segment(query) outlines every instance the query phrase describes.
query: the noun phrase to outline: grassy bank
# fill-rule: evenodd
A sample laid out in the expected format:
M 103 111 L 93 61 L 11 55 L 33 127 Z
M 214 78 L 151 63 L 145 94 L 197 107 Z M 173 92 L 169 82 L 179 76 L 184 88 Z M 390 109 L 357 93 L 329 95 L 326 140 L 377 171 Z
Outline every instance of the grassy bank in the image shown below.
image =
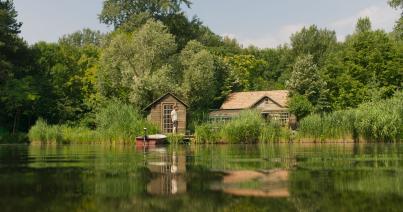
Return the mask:
M 225 123 L 205 123 L 195 127 L 195 141 L 198 143 L 245 143 L 268 142 L 288 141 L 291 137 L 291 132 L 287 128 L 283 128 L 278 122 L 268 122 L 263 119 L 258 111 L 244 111 L 237 117 Z
M 96 115 L 95 126 L 96 124 L 96 129 L 92 130 L 85 127 L 61 125 L 50 125 L 40 118 L 37 122 L 29 131 L 29 139 L 32 141 L 65 143 L 73 142 L 122 142 L 133 141 L 137 135 L 143 135 L 143 130 L 144 126 L 148 129 L 148 133 L 152 134 L 158 131 L 157 127 L 145 120 L 138 111 L 135 110 L 132 106 L 116 102 L 112 102 L 100 110 Z
M 298 135 L 301 138 L 318 141 L 337 140 L 348 140 L 374 142 L 396 142 L 401 140 L 403 131 L 403 93 L 401 92 L 390 99 L 377 102 L 363 104 L 356 109 L 344 110 L 322 115 L 311 115 L 303 119 L 300 123 Z

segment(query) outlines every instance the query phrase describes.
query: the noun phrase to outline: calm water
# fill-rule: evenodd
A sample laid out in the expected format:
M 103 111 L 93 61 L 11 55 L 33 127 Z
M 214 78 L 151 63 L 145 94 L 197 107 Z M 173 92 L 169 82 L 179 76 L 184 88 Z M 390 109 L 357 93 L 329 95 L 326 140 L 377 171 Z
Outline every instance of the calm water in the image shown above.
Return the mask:
M 22 146 L 4 145 L 0 146 L 0 211 L 386 211 L 403 211 L 403 144 L 305 144 L 183 146 L 152 149 L 137 149 L 133 145 L 93 145 L 38 145 Z

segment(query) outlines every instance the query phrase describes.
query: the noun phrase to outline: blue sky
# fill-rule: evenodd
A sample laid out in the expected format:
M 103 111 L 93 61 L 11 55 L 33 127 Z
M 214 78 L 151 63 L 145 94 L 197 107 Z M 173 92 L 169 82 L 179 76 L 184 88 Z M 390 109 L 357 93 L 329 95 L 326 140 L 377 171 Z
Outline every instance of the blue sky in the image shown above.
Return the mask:
M 192 9 L 185 11 L 190 16 L 197 15 L 205 24 L 218 34 L 235 38 L 244 46 L 253 45 L 260 47 L 274 47 L 289 41 L 289 36 L 303 27 L 315 24 L 321 27 L 336 30 L 339 40 L 352 32 L 358 18 L 368 16 L 371 20 L 374 28 L 391 31 L 395 22 L 401 13 L 392 9 L 387 5 L 386 0 L 265 0 L 193 0 Z M 106 32 L 111 29 L 100 23 L 97 19 L 102 7 L 102 0 L 14 0 L 16 8 L 19 13 L 19 20 L 23 22 L 22 35 L 30 44 L 40 41 L 57 41 L 60 36 L 88 27 Z

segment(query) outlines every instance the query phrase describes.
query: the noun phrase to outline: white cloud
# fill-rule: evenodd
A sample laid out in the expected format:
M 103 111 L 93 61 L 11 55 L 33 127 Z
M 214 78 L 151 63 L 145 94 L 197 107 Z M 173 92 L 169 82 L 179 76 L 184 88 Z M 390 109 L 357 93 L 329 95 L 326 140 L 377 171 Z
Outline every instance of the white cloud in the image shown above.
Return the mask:
M 279 45 L 284 44 L 289 42 L 289 39 L 292 34 L 302 29 L 306 24 L 289 24 L 291 25 L 286 25 L 281 27 L 276 33 L 272 33 L 266 34 L 263 36 L 256 37 L 252 38 L 248 38 L 244 36 L 240 36 L 232 33 L 227 33 L 221 34 L 224 36 L 237 39 L 237 41 L 245 47 L 252 46 L 250 45 L 256 46 L 262 48 L 271 48 L 276 47 Z
M 392 30 L 396 20 L 400 17 L 400 12 L 392 9 L 386 3 L 381 5 L 374 5 L 363 9 L 357 12 L 357 14 L 347 17 L 338 19 L 330 23 L 323 25 L 319 25 L 319 27 L 325 28 L 325 27 L 331 30 L 335 30 L 337 34 L 338 40 L 343 41 L 346 35 L 350 34 L 354 31 L 357 20 L 361 17 L 369 17 L 372 23 L 373 29 L 383 29 L 387 31 L 391 31 Z M 239 43 L 246 47 L 251 45 L 256 46 L 262 48 L 272 48 L 282 44 L 288 43 L 291 35 L 296 32 L 300 30 L 305 26 L 308 26 L 315 23 L 299 23 L 295 24 L 290 24 L 282 26 L 273 33 L 269 33 L 259 36 L 252 37 L 243 35 L 239 35 L 231 33 L 225 33 L 221 35 L 237 39 Z
M 371 6 L 361 10 L 356 14 L 352 16 L 344 18 L 339 19 L 334 21 L 330 24 L 330 28 L 336 30 L 339 40 L 343 40 L 346 35 L 350 34 L 354 31 L 358 18 L 369 17 L 372 23 L 373 29 L 383 29 L 387 31 L 392 30 L 396 20 L 400 17 L 400 12 L 392 9 L 386 4 L 382 4 L 384 5 Z

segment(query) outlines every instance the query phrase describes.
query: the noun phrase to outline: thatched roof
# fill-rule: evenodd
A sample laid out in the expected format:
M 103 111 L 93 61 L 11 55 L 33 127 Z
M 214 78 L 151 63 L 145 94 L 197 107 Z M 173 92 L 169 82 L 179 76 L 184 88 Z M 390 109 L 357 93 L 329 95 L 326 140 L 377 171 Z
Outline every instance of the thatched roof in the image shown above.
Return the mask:
M 252 108 L 264 98 L 268 98 L 275 103 L 282 107 L 287 107 L 287 103 L 289 94 L 289 91 L 285 90 L 275 90 L 271 91 L 264 91 L 242 92 L 237 92 L 230 94 L 226 100 L 223 104 L 220 109 L 223 110 L 247 109 L 248 109 Z

